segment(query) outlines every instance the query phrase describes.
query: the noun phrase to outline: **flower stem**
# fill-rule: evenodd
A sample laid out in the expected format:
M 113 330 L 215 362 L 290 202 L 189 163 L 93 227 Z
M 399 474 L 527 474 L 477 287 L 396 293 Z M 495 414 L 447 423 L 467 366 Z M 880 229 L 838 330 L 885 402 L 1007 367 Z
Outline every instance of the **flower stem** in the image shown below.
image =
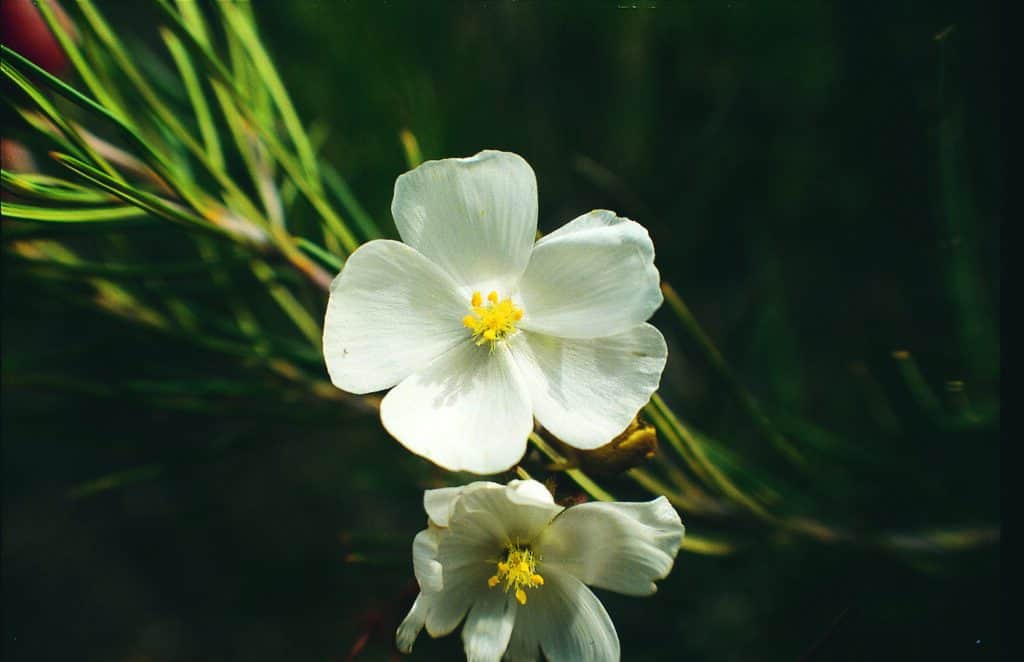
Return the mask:
M 792 462 L 802 468 L 807 468 L 807 461 L 803 456 L 779 431 L 763 411 L 754 397 L 742 384 L 730 369 L 723 356 L 697 321 L 676 291 L 667 282 L 662 282 L 661 287 L 666 301 L 675 313 L 685 329 L 701 349 L 708 360 L 732 392 L 734 396 L 761 431 L 776 448 Z
M 577 484 L 581 488 L 593 498 L 602 501 L 616 501 L 613 496 L 595 483 L 592 479 L 579 469 L 572 468 L 565 471 Z M 529 438 L 548 458 L 557 464 L 566 463 L 566 459 L 535 432 L 531 432 Z

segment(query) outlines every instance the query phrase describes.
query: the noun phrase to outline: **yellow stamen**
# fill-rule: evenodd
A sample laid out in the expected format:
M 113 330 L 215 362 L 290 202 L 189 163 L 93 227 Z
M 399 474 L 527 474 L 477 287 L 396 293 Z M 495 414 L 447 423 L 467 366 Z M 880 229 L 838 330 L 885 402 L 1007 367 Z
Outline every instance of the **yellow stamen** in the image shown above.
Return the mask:
M 484 306 L 482 294 L 478 291 L 472 294 L 470 304 L 472 314 L 465 316 L 462 321 L 463 325 L 472 331 L 472 336 L 478 346 L 490 342 L 492 351 L 498 342 L 506 339 L 516 332 L 516 323 L 523 318 L 523 311 L 512 302 L 511 298 L 500 299 L 497 291 L 491 291 L 487 296 L 487 302 Z
M 503 582 L 506 593 L 514 589 L 514 594 L 518 602 L 522 605 L 526 605 L 527 597 L 526 588 L 536 588 L 544 585 L 544 578 L 536 572 L 537 559 L 529 548 L 522 548 L 515 544 L 509 543 L 504 560 L 496 562 L 497 573 L 488 579 L 488 587 L 492 588 Z

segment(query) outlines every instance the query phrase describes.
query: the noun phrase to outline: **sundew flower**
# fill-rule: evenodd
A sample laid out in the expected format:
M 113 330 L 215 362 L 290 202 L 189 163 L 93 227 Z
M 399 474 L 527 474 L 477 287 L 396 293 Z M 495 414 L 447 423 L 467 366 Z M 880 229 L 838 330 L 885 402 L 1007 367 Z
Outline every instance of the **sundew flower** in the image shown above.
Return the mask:
M 537 241 L 537 186 L 533 170 L 518 154 L 485 150 L 472 157 L 429 161 L 397 178 L 391 210 L 402 241 L 373 240 L 360 247 L 349 258 L 332 285 L 325 319 L 324 356 L 332 382 L 344 391 L 361 394 L 392 388 L 381 403 L 381 420 L 386 430 L 408 449 L 449 470 L 496 474 L 522 459 L 534 417 L 560 440 L 580 449 L 598 448 L 623 431 L 657 388 L 668 352 L 662 335 L 646 321 L 662 303 L 652 241 L 643 226 L 608 211 L 590 211 Z
M 413 544 L 413 565 L 420 593 L 396 634 L 397 647 L 407 654 L 424 626 L 433 638 L 451 633 L 465 617 L 462 635 L 466 656 L 472 662 L 539 659 L 541 651 L 549 661 L 618 661 L 621 652 L 615 628 L 604 608 L 587 585 L 640 597 L 656 592 L 654 581 L 668 576 L 685 531 L 678 515 L 663 496 L 647 503 L 611 503 L 593 502 L 562 509 L 543 485 L 533 480 L 513 480 L 505 486 L 490 482 L 476 482 L 463 487 L 427 490 L 423 499 L 429 526 L 417 535 Z

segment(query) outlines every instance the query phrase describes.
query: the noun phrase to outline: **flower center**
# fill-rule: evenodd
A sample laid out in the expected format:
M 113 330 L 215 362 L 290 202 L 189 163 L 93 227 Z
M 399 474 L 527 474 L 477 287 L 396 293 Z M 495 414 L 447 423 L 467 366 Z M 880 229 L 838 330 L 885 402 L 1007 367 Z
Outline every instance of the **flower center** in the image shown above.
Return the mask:
M 536 558 L 528 547 L 521 548 L 516 544 L 509 543 L 504 559 L 497 562 L 497 573 L 488 579 L 488 585 L 491 589 L 504 581 L 506 593 L 514 587 L 516 599 L 524 606 L 527 601 L 527 595 L 524 588 L 534 588 L 544 585 L 544 578 L 536 572 Z
M 492 291 L 487 296 L 487 302 L 485 306 L 481 294 L 478 290 L 472 294 L 470 305 L 473 314 L 463 317 L 463 325 L 470 329 L 477 345 L 482 345 L 486 342 L 490 342 L 492 351 L 497 342 L 504 340 L 516 331 L 516 323 L 523 317 L 523 311 L 512 302 L 511 297 L 500 300 L 497 291 Z

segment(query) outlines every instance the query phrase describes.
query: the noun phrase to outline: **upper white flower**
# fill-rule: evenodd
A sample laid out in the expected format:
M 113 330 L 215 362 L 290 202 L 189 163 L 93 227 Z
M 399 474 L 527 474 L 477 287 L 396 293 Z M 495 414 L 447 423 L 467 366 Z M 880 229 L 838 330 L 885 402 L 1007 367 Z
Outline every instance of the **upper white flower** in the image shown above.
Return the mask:
M 564 442 L 584 450 L 599 447 L 623 431 L 657 388 L 668 352 L 663 338 L 654 327 L 644 323 L 662 303 L 652 241 L 643 226 L 608 211 L 590 211 L 534 243 L 537 229 L 537 187 L 533 170 L 518 154 L 485 150 L 472 157 L 427 162 L 397 178 L 391 210 L 403 242 L 372 240 L 353 252 L 332 285 L 325 319 L 324 356 L 333 384 L 346 391 L 361 394 L 394 387 L 381 402 L 383 426 L 408 449 L 448 469 L 490 474 L 507 469 L 521 459 L 534 418 Z
M 620 659 L 619 641 L 610 617 L 586 584 L 630 595 L 650 595 L 657 589 L 653 581 L 668 576 L 685 531 L 678 515 L 663 496 L 646 503 L 587 503 L 565 509 L 555 504 L 549 491 L 539 482 L 513 480 L 506 486 L 488 482 L 425 491 L 424 501 L 429 527 L 417 535 L 413 544 L 414 571 L 421 591 L 396 634 L 398 649 L 408 653 L 423 626 L 433 638 L 448 634 L 466 617 L 462 635 L 468 661 L 537 660 L 541 650 L 550 662 L 612 661 Z

